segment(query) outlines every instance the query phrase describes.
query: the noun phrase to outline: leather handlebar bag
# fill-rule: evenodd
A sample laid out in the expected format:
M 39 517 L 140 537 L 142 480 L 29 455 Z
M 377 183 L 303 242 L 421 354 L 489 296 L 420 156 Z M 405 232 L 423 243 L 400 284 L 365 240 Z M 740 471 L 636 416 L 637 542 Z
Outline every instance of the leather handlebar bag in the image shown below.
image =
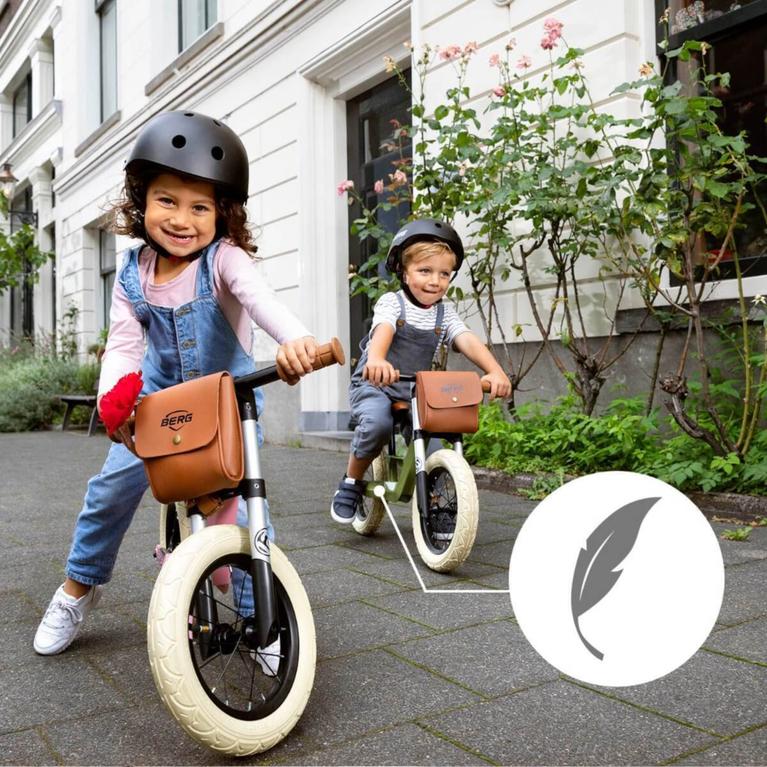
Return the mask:
M 421 429 L 433 433 L 445 433 L 449 434 L 474 433 L 478 430 L 479 405 L 483 397 L 481 382 L 476 372 L 466 371 L 422 371 L 416 373 L 416 395 L 418 403 L 418 413 Z
M 233 380 L 228 372 L 220 372 L 182 383 L 145 396 L 139 403 L 136 410 L 135 439 L 136 453 L 143 461 L 153 495 L 159 502 L 168 503 L 192 499 L 223 489 L 238 487 L 244 473 L 244 464 L 241 427 Z

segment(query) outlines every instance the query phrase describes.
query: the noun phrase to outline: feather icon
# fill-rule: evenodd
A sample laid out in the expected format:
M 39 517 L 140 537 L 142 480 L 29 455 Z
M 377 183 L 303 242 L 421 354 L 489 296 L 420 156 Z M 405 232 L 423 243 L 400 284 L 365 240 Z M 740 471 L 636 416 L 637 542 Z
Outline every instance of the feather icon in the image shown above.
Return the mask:
M 584 645 L 597 659 L 602 660 L 604 655 L 587 641 L 581 631 L 579 623 L 580 617 L 609 593 L 623 571 L 618 568 L 634 546 L 642 523 L 646 515 L 659 498 L 655 497 L 637 500 L 623 506 L 611 514 L 595 528 L 586 541 L 586 547 L 580 550 L 573 576 L 571 598 L 572 613 L 577 633 Z

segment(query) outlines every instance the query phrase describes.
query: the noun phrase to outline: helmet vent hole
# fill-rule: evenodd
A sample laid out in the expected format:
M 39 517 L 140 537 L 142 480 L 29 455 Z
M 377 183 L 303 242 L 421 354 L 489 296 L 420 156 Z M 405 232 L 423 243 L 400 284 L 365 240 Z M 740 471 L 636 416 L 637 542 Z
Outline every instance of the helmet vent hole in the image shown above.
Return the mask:
M 221 127 L 221 123 L 217 120 L 213 119 L 213 122 L 216 126 Z
M 172 139 L 171 142 L 174 147 L 178 149 L 183 148 L 186 144 L 186 137 L 180 134 L 176 134 Z
M 442 228 L 442 224 L 438 222 L 435 222 L 435 226 L 438 228 Z
M 211 154 L 215 160 L 222 160 L 224 156 L 224 152 L 222 148 L 218 146 L 214 146 L 211 150 Z
M 193 117 L 195 116 L 194 113 L 188 112 L 184 113 L 184 116 L 189 117 Z

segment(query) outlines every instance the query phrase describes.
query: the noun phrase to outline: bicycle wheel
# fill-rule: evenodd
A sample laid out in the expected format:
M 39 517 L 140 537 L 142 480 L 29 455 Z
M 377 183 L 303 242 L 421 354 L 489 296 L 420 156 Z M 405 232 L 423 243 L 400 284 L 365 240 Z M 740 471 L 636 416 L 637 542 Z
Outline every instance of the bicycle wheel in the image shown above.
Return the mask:
M 382 522 L 385 512 L 385 508 L 380 498 L 364 496 L 352 523 L 355 531 L 361 535 L 368 536 L 374 534 Z M 375 481 L 386 481 L 388 477 L 388 448 L 384 447 L 381 452 L 373 461 L 366 475 L 370 477 Z
M 263 652 L 255 646 L 253 612 L 246 607 L 241 586 L 221 595 L 210 587 L 210 575 L 220 567 L 241 571 L 242 577 L 231 580 L 251 587 L 249 542 L 247 530 L 233 525 L 219 525 L 202 530 L 182 542 L 166 562 L 154 587 L 148 613 L 148 648 L 151 670 L 160 696 L 174 717 L 192 738 L 211 749 L 231 755 L 244 756 L 267 750 L 283 739 L 300 718 L 312 689 L 316 659 L 315 631 L 309 601 L 296 571 L 277 547 L 271 545 L 271 560 L 280 630 L 275 644 Z
M 459 566 L 468 556 L 475 540 L 478 522 L 478 495 L 473 475 L 467 462 L 452 450 L 441 449 L 429 456 L 426 461 L 428 510 L 424 519 L 418 508 L 417 494 L 413 496 L 412 507 L 413 530 L 418 551 L 423 561 L 430 569 L 440 572 L 449 572 Z

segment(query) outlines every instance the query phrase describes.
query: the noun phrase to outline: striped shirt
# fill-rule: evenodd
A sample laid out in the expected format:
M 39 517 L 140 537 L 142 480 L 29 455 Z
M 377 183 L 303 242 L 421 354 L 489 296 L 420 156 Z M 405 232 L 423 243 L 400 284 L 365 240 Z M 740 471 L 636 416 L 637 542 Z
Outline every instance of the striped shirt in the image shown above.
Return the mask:
M 425 330 L 433 330 L 436 323 L 437 303 L 426 309 L 421 309 L 410 302 L 402 290 L 401 290 L 384 294 L 375 305 L 371 329 L 384 322 L 390 324 L 396 331 L 397 327 L 396 323 L 400 316 L 400 304 L 396 295 L 402 296 L 405 308 L 405 321 L 416 329 Z M 458 335 L 468 330 L 451 303 L 445 302 L 444 307 L 443 325 L 439 343 L 451 346 Z

